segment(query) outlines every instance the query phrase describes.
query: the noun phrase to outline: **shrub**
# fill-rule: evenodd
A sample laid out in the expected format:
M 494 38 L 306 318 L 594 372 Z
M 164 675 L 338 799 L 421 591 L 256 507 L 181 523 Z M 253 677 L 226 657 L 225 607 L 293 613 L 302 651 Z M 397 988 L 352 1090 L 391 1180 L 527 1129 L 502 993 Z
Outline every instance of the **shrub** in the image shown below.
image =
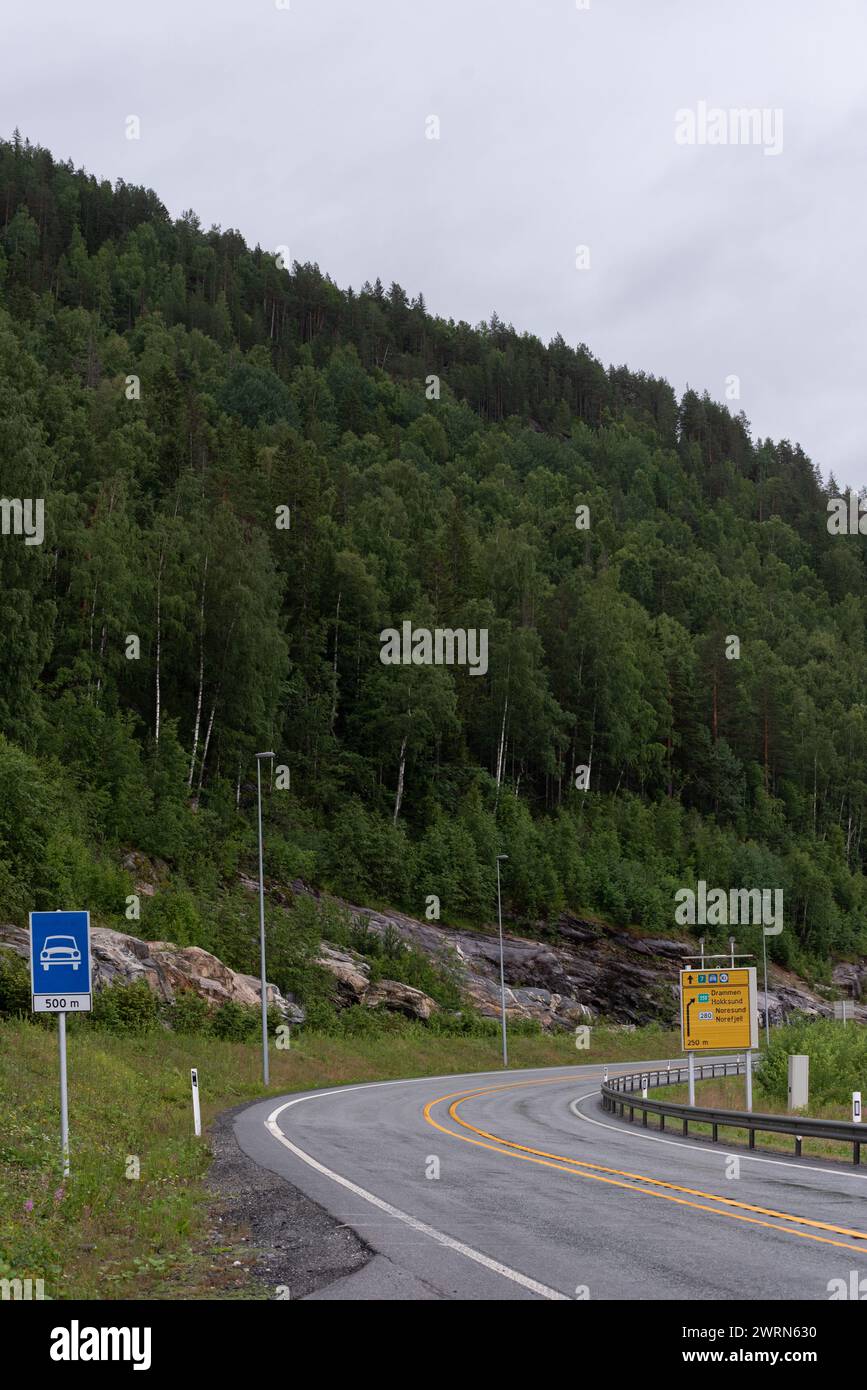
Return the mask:
M 154 1031 L 160 1026 L 160 1008 L 158 1000 L 144 980 L 115 984 L 97 991 L 93 998 L 93 1008 L 89 1018 L 94 1024 L 116 1034 L 143 1034 Z
M 281 836 L 271 835 L 268 840 L 268 859 L 267 872 L 270 877 L 276 878 L 283 883 L 287 883 L 294 879 L 301 879 L 312 882 L 316 876 L 316 856 L 314 851 L 302 849 Z
M 233 1001 L 226 1001 L 216 1010 L 212 1020 L 212 1028 L 215 1035 L 224 1041 L 244 1042 L 253 1040 L 261 1026 L 261 1014 L 256 1008 L 239 1004 Z
M 10 1017 L 20 1015 L 29 1015 L 31 1006 L 31 995 L 29 970 L 26 962 L 10 949 L 0 949 L 0 1017 Z
M 197 1035 L 211 1031 L 210 1012 L 206 1001 L 192 990 L 186 988 L 177 995 L 174 1003 L 167 1011 L 167 1020 L 176 1033 L 188 1035 Z
M 848 1104 L 853 1090 L 867 1090 L 867 1030 L 860 1026 L 804 1017 L 789 1023 L 786 1027 L 773 1030 L 770 1044 L 757 1069 L 757 1075 L 764 1091 L 778 1101 L 786 1102 L 788 1092 L 788 1055 L 793 1054 L 807 1054 L 810 1058 L 809 1094 L 811 1108 L 833 1103 Z
M 143 920 L 143 927 L 148 939 L 167 941 L 179 946 L 206 946 L 207 934 L 194 897 L 187 889 L 170 887 L 156 894 L 146 905 Z
M 339 1031 L 338 1018 L 338 1011 L 335 1005 L 325 998 L 315 998 L 309 1002 L 305 1001 L 306 1022 L 305 1027 L 309 1032 L 333 1035 Z

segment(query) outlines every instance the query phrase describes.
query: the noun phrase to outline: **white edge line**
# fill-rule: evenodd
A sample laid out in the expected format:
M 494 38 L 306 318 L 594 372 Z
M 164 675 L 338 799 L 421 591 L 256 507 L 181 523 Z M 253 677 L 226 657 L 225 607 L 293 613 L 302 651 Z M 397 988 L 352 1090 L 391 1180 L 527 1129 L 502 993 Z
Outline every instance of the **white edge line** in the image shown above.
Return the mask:
M 411 1216 L 322 1164 L 290 1141 L 278 1126 L 277 1119 L 282 1112 L 303 1101 L 370 1087 L 343 1087 L 314 1096 L 303 1096 L 277 1107 L 263 1123 L 273 1137 L 309 1166 L 404 1224 L 497 1274 L 548 1300 L 557 1301 L 571 1301 L 567 1296 L 483 1254 Z M 391 1085 L 400 1083 L 373 1083 L 373 1085 Z
M 690 1143 L 644 1133 L 643 1127 L 633 1128 L 608 1123 L 592 1118 L 578 1108 L 580 1102 L 592 1096 L 602 1094 L 598 1091 L 591 1091 L 583 1094 L 570 1102 L 569 1108 L 576 1117 L 588 1123 L 631 1137 L 688 1149 L 693 1153 L 711 1157 L 730 1153 L 743 1161 L 780 1166 L 790 1170 L 816 1172 L 828 1176 L 867 1181 L 867 1174 L 860 1174 L 841 1167 L 839 1171 L 806 1164 L 794 1159 L 775 1159 L 744 1154 L 735 1149 L 727 1150 L 722 1146 L 717 1150 L 704 1148 L 698 1140 Z

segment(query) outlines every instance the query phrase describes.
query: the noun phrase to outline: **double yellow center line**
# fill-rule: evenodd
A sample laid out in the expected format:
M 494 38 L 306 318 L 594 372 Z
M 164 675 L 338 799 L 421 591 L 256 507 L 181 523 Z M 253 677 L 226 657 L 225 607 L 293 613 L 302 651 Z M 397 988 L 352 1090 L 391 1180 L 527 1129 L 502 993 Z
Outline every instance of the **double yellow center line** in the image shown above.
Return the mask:
M 584 1161 L 520 1144 L 477 1127 L 459 1115 L 459 1108 L 471 1099 L 497 1092 L 521 1088 L 563 1084 L 562 1077 L 544 1081 L 514 1082 L 448 1094 L 429 1101 L 424 1108 L 424 1120 L 443 1133 L 468 1143 L 524 1161 L 531 1162 L 627 1191 L 676 1203 L 681 1206 L 849 1250 L 862 1255 L 867 1254 L 867 1232 L 842 1227 L 794 1214 L 739 1201 L 729 1197 L 661 1180 L 647 1175 Z M 433 1117 L 434 1109 L 450 1101 L 449 1116 L 457 1125 L 479 1137 L 473 1138 L 448 1127 Z M 857 1246 L 833 1236 L 848 1237 L 863 1243 Z M 810 1227 L 806 1231 L 792 1227 Z M 580 1077 L 584 1082 L 594 1078 Z M 821 1236 L 818 1231 L 830 1233 Z

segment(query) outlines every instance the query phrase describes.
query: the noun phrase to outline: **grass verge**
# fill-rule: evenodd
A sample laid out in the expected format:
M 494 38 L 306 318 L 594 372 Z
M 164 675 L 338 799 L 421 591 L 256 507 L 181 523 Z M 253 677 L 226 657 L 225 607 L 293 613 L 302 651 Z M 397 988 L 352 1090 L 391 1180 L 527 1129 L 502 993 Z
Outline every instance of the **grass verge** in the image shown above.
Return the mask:
M 697 1106 L 745 1111 L 745 1078 L 732 1076 L 696 1082 L 696 1102 Z M 804 1137 L 802 1144 L 802 1157 L 812 1156 L 852 1163 L 852 1145 Z M 756 1138 L 757 1149 L 784 1153 L 790 1156 L 794 1155 L 794 1139 L 789 1135 L 759 1132 Z M 762 1091 L 758 1078 L 754 1078 L 753 1111 L 769 1114 L 790 1115 L 785 1105 Z M 650 1098 L 684 1104 L 688 1103 L 688 1087 L 685 1083 L 653 1089 L 648 1092 Z M 839 1104 L 830 1103 L 810 1108 L 810 1117 L 840 1120 L 851 1120 L 850 1109 Z M 745 1129 L 726 1127 L 719 1129 L 719 1144 L 735 1146 L 748 1146 L 749 1132 Z M 710 1125 L 690 1121 L 689 1135 L 710 1137 L 713 1132 Z
M 266 1296 L 245 1276 L 241 1232 L 223 1233 L 215 1242 L 208 1210 L 214 1204 L 205 1183 L 210 1157 L 208 1143 L 192 1135 L 190 1067 L 198 1067 L 204 1129 L 217 1112 L 261 1096 L 261 1054 L 256 1046 L 168 1033 L 123 1037 L 91 1028 L 71 1031 L 68 1041 L 71 1179 L 62 1180 L 59 1156 L 58 1053 L 56 1031 L 27 1021 L 1 1021 L 0 1026 L 0 1278 L 42 1278 L 47 1298 L 194 1298 Z M 419 1033 L 353 1038 L 299 1034 L 290 1051 L 271 1050 L 271 1092 L 275 1095 L 317 1087 L 417 1076 L 497 1070 L 499 1038 L 438 1036 Z M 577 1050 L 571 1035 L 510 1038 L 510 1064 L 516 1068 L 638 1060 L 677 1053 L 677 1035 L 656 1028 L 616 1034 L 593 1028 L 589 1050 Z

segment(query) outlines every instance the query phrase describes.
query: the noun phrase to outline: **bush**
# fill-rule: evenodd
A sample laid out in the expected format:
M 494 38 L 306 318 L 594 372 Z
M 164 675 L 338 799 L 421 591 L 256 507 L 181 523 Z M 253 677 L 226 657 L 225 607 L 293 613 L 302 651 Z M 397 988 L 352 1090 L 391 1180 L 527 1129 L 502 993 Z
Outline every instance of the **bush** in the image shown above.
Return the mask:
M 268 840 L 268 854 L 267 875 L 287 884 L 294 879 L 301 879 L 310 882 L 316 879 L 316 856 L 314 851 L 302 849 L 281 836 L 271 835 Z
M 0 954 L 0 1017 L 8 1017 L 30 1014 L 31 1002 L 30 976 L 27 963 L 10 949 L 1 949 Z
M 261 1012 L 256 1008 L 239 1004 L 233 1001 L 226 1001 L 216 1010 L 212 1020 L 212 1030 L 217 1037 L 224 1041 L 245 1042 L 252 1040 L 261 1027 Z
M 757 1069 L 757 1076 L 764 1091 L 778 1101 L 786 1103 L 788 1093 L 788 1055 L 793 1054 L 807 1054 L 810 1059 L 809 1093 L 811 1109 L 831 1103 L 848 1104 L 853 1090 L 867 1090 L 867 1029 L 854 1023 L 846 1025 L 829 1020 L 815 1020 L 805 1017 L 772 1032 L 771 1043 Z
M 361 1005 L 355 1004 L 342 1011 L 339 1016 L 339 1032 L 344 1036 L 355 1037 L 376 1036 L 386 1031 L 400 1031 L 394 1027 L 388 1028 L 388 1021 L 395 1017 L 392 1015 L 380 1014 Z
M 179 946 L 195 945 L 206 948 L 207 934 L 194 897 L 187 889 L 170 887 L 155 895 L 146 905 L 143 920 L 143 928 L 148 940 L 164 940 Z
M 167 1011 L 167 1020 L 176 1033 L 187 1035 L 198 1035 L 209 1032 L 211 1028 L 210 1013 L 206 1000 L 189 989 L 184 989 L 177 995 L 174 1003 Z
M 403 948 L 399 954 L 386 956 L 382 950 L 372 962 L 370 978 L 373 984 L 381 979 L 392 979 L 420 990 L 427 994 L 445 1009 L 459 1009 L 463 1000 L 456 969 L 452 961 L 443 954 L 433 961 L 423 952 L 415 948 Z
M 95 992 L 90 1020 L 96 1025 L 116 1034 L 144 1034 L 155 1031 L 160 1025 L 160 1009 L 159 1002 L 145 981 L 141 980 L 130 983 L 114 984 Z
M 339 1032 L 339 1015 L 336 1006 L 328 1000 L 323 998 L 315 998 L 309 1002 L 305 1001 L 305 1011 L 306 1015 L 305 1028 L 308 1032 L 333 1035 Z

